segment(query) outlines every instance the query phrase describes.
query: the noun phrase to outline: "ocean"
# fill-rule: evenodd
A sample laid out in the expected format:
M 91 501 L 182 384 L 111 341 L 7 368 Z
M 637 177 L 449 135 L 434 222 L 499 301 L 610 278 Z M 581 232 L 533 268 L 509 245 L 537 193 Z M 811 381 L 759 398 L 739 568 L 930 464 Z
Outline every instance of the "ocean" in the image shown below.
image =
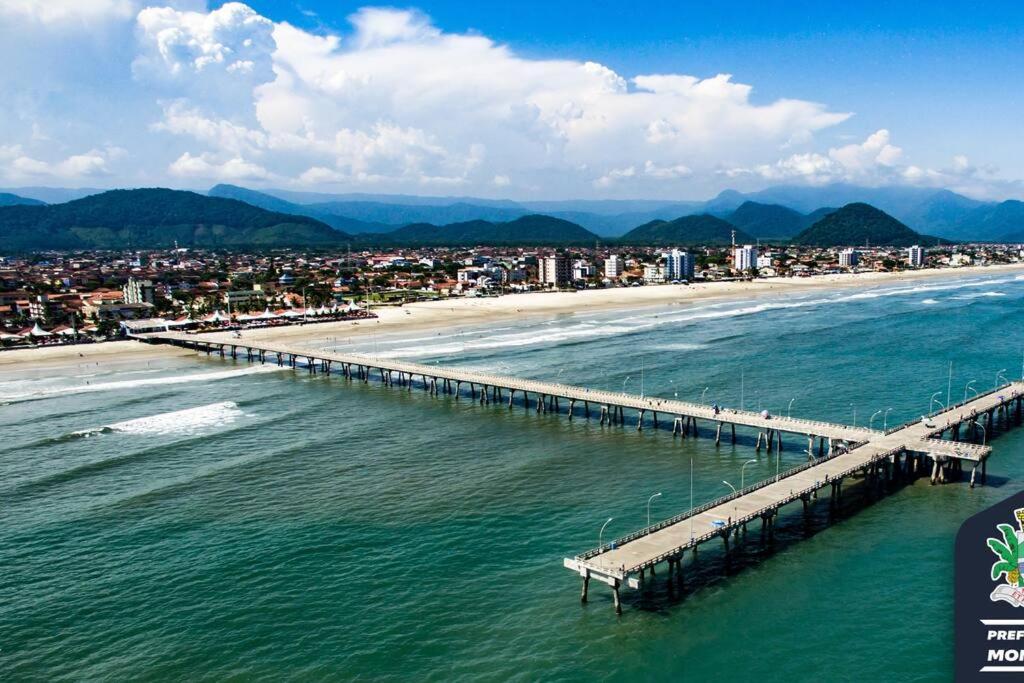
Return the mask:
M 952 678 L 952 556 L 954 533 L 968 516 L 1024 488 L 1024 428 L 995 436 L 987 486 L 911 484 L 829 520 L 823 499 L 805 524 L 798 505 L 783 514 L 774 548 L 762 549 L 753 533 L 728 566 L 714 543 L 688 568 L 686 590 L 669 590 L 662 574 L 643 592 L 624 590 L 624 614 L 615 617 L 608 588 L 592 583 L 590 603 L 579 603 L 580 580 L 562 567 L 562 558 L 596 546 L 600 527 L 611 516 L 605 540 L 645 525 L 649 496 L 653 520 L 686 510 L 698 505 L 738 487 L 744 462 L 746 484 L 805 461 L 803 439 L 789 437 L 781 455 L 754 452 L 752 432 L 735 445 L 674 437 L 669 429 L 602 427 L 598 422 L 405 390 L 199 355 L 156 359 L 100 359 L 55 370 L 0 369 L 0 677 L 4 680 L 694 680 L 835 680 L 944 681 Z M 638 393 L 881 427 L 920 418 L 933 403 L 992 388 L 998 374 L 1017 379 L 1024 368 L 1024 275 L 923 281 L 510 321 L 448 330 L 321 338 L 319 346 Z

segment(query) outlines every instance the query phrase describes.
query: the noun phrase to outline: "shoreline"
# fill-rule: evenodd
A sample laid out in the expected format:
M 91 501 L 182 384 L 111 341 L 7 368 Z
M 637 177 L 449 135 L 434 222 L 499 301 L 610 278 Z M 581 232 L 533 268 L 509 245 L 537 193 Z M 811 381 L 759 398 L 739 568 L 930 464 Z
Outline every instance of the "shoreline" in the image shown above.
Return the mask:
M 340 336 L 350 337 L 377 333 L 435 330 L 526 317 L 632 309 L 715 300 L 726 300 L 808 291 L 845 289 L 942 278 L 955 279 L 974 276 L 1024 273 L 1024 262 L 1007 265 L 915 270 L 892 273 L 861 273 L 747 281 L 698 283 L 689 285 L 653 285 L 567 292 L 536 292 L 484 298 L 464 298 L 407 304 L 403 306 L 372 309 L 379 318 L 248 330 L 243 331 L 243 338 L 308 343 Z M 74 345 L 11 350 L 0 353 L 0 369 L 23 369 L 28 365 L 51 368 L 103 360 L 141 360 L 192 354 L 188 350 L 162 345 L 149 345 L 130 340 L 84 345 Z M 211 332 L 202 337 L 226 341 L 233 338 L 233 332 Z
M 976 266 L 951 269 L 927 269 L 894 273 L 863 273 L 733 282 L 715 282 L 686 285 L 654 285 L 568 292 L 536 292 L 484 298 L 465 298 L 413 303 L 404 306 L 372 309 L 379 317 L 375 320 L 325 322 L 301 326 L 243 330 L 243 337 L 260 340 L 277 340 L 293 342 L 312 341 L 338 336 L 354 337 L 366 334 L 434 330 L 521 318 L 588 312 L 603 312 L 716 300 L 724 301 L 806 291 L 835 290 L 941 278 L 955 278 L 1010 273 L 1024 273 L 1024 263 L 999 266 Z M 226 341 L 232 338 L 231 332 L 213 332 L 202 335 L 210 340 Z

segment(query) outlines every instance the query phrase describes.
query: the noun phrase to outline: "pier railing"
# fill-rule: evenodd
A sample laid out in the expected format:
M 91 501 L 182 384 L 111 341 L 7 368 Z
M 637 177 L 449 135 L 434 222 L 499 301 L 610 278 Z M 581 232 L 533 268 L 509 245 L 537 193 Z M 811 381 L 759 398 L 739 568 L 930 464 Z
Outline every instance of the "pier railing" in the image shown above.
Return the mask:
M 802 464 L 773 476 L 679 514 L 615 539 L 597 548 L 592 549 L 576 556 L 577 560 L 587 560 L 619 546 L 660 530 L 687 520 L 709 510 L 720 506 L 770 485 L 844 455 L 850 451 L 838 449 L 833 453 Z M 900 447 L 877 457 L 886 457 L 904 449 Z M 759 516 L 760 511 L 746 518 Z M 864 444 L 855 444 L 851 449 Z

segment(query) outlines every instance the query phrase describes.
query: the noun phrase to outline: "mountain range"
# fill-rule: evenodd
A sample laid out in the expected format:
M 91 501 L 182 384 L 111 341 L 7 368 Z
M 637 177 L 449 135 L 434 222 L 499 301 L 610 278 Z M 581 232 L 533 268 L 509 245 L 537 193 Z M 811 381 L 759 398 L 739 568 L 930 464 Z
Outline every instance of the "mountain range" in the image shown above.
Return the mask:
M 798 243 L 838 245 L 931 243 L 939 237 L 968 233 L 978 240 L 1024 241 L 1024 202 L 983 203 L 948 191 L 913 188 L 858 188 L 842 185 L 819 187 L 778 187 L 747 195 L 727 190 L 708 202 L 660 202 L 652 200 L 598 200 L 518 203 L 507 200 L 371 195 L 329 195 L 280 191 L 262 192 L 230 185 L 217 185 L 206 195 L 185 191 L 154 189 L 108 191 L 61 203 L 43 204 L 39 198 L 0 192 L 0 244 L 13 249 L 159 247 L 177 242 L 184 246 L 280 246 L 358 244 L 370 246 L 509 245 L 589 245 L 597 241 L 665 245 L 728 244 L 734 235 L 738 242 L 793 240 Z M 866 201 L 842 202 L 846 198 L 866 195 L 917 217 L 913 223 Z M 632 221 L 618 238 L 609 239 L 606 222 Z M 58 189 L 21 188 L 41 196 L 60 197 Z M 825 206 L 809 209 L 815 197 L 829 200 Z M 923 224 L 936 227 L 926 231 L 938 237 L 924 237 L 918 227 Z M 529 212 L 534 205 L 547 213 Z
M 111 190 L 65 203 L 47 205 L 17 205 L 0 207 L 0 243 L 10 250 L 155 247 L 186 246 L 208 247 L 249 246 L 326 246 L 344 243 L 350 236 L 312 218 L 267 211 L 236 200 L 210 197 L 191 192 L 165 189 Z

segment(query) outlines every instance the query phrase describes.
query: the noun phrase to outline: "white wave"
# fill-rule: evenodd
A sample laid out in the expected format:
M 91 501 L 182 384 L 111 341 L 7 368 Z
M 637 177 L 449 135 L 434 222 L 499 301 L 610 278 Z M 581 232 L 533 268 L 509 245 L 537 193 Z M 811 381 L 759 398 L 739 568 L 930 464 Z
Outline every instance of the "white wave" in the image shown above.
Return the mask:
M 86 437 L 105 432 L 118 432 L 137 435 L 153 436 L 179 434 L 190 435 L 201 431 L 223 426 L 234 422 L 244 414 L 233 401 L 226 401 L 217 403 L 119 422 L 92 429 L 76 431 L 73 435 Z
M 936 299 L 929 298 L 921 301 L 922 304 L 927 305 L 934 305 L 939 303 Z
M 214 381 L 270 372 L 276 372 L 286 369 L 275 365 L 257 365 L 241 369 L 168 376 L 124 381 L 55 387 L 49 387 L 27 393 L 10 395 L 0 395 L 0 400 L 15 402 L 78 394 L 108 391 L 115 391 L 145 387 L 174 385 L 188 383 Z
M 694 351 L 708 348 L 706 344 L 698 343 L 684 343 L 668 343 L 654 346 L 652 349 L 662 351 Z
M 994 297 L 1001 297 L 1005 296 L 1005 293 L 996 291 L 988 291 L 984 292 L 969 294 L 965 294 L 953 297 L 955 300 L 970 300 L 979 298 Z

